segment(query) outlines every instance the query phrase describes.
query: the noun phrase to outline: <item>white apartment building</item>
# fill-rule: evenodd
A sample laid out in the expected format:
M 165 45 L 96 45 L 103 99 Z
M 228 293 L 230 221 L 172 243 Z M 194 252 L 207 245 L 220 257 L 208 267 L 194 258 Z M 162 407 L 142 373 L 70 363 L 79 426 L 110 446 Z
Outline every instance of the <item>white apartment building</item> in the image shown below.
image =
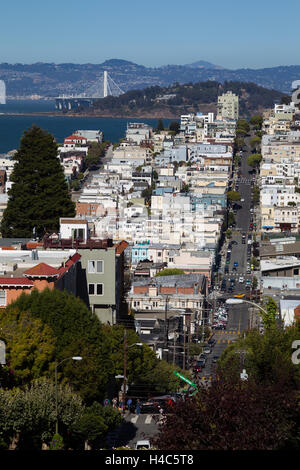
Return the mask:
M 217 103 L 218 111 L 218 117 L 224 118 L 227 119 L 238 120 L 239 114 L 239 100 L 238 96 L 233 93 L 231 92 L 233 91 L 228 91 L 228 92 L 218 97 L 218 105 Z

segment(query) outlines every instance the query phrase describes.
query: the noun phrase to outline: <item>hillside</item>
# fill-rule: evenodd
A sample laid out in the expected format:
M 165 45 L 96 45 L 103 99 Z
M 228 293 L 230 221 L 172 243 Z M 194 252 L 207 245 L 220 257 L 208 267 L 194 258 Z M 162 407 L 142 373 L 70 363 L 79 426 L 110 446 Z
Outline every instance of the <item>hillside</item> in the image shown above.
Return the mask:
M 131 90 L 124 94 L 118 97 L 109 96 L 103 99 L 97 100 L 92 108 L 82 110 L 85 114 L 89 114 L 102 116 L 125 117 L 158 117 L 171 118 L 180 116 L 180 114 L 195 113 L 200 111 L 206 113 L 210 111 L 216 112 L 216 104 L 219 95 L 230 90 L 239 96 L 240 102 L 240 115 L 246 117 L 257 112 L 261 112 L 265 108 L 272 107 L 275 101 L 280 101 L 285 95 L 280 92 L 264 88 L 252 83 L 228 82 L 221 84 L 217 82 L 207 81 L 208 82 L 191 83 L 183 85 L 176 84 L 169 87 L 150 87 L 143 90 Z
M 197 61 L 191 64 L 181 65 L 168 65 L 155 68 L 147 67 L 124 60 L 116 59 L 111 59 L 99 64 L 78 64 L 68 63 L 56 64 L 52 63 L 18 64 L 0 63 L 0 78 L 6 82 L 8 97 L 39 95 L 43 97 L 55 97 L 61 94 L 77 94 L 85 92 L 89 87 L 97 82 L 105 69 L 124 91 L 133 89 L 142 89 L 153 86 L 167 87 L 177 82 L 182 84 L 191 82 L 195 83 L 210 80 L 222 83 L 228 81 L 251 82 L 270 89 L 274 89 L 290 94 L 292 81 L 300 79 L 300 66 L 282 66 L 271 68 L 255 69 L 245 69 L 229 70 L 202 60 Z

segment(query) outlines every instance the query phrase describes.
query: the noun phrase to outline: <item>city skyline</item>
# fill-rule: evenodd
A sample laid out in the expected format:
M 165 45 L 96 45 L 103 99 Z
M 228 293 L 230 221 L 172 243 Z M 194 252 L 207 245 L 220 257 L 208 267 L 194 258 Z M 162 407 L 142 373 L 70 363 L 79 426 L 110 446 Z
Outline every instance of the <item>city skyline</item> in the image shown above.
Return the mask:
M 297 21 L 300 11 L 300 5 L 293 0 L 289 2 L 289 8 L 282 9 L 282 2 L 268 0 L 262 3 L 254 0 L 248 9 L 236 0 L 231 0 L 225 4 L 218 0 L 212 4 L 191 0 L 187 8 L 183 10 L 181 2 L 167 0 L 163 3 L 153 0 L 150 6 L 133 0 L 126 3 L 117 0 L 112 4 L 100 4 L 94 0 L 90 0 L 83 6 L 78 0 L 72 1 L 66 0 L 62 3 L 55 0 L 51 3 L 51 11 L 35 0 L 24 3 L 19 1 L 2 6 L 3 22 L 0 34 L 1 43 L 0 54 L 0 62 L 29 64 L 39 62 L 66 63 L 101 63 L 114 57 L 150 67 L 157 67 L 170 64 L 184 65 L 200 60 L 204 60 L 228 69 L 270 67 L 282 65 L 295 65 L 299 63 L 297 48 L 300 34 L 297 27 Z

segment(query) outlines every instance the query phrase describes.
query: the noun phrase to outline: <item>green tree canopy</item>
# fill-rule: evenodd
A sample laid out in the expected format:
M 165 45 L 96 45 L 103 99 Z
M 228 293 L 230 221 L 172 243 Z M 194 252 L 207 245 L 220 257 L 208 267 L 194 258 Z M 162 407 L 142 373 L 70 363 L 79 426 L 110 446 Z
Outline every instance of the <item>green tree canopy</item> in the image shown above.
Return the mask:
M 264 308 L 267 313 L 263 314 L 262 317 L 263 322 L 265 329 L 274 328 L 276 328 L 276 317 L 278 313 L 278 308 L 276 303 L 272 297 L 268 297 L 267 301 L 264 304 Z
M 166 268 L 159 272 L 155 275 L 157 277 L 162 276 L 179 275 L 185 274 L 183 270 L 178 268 Z
M 81 355 L 83 359 L 79 361 L 66 361 L 60 365 L 58 372 L 58 379 L 63 383 L 67 383 L 89 404 L 96 400 L 101 402 L 106 395 L 109 384 L 115 383 L 114 375 L 123 374 L 123 361 L 124 353 L 123 346 L 124 328 L 119 325 L 110 326 L 102 323 L 97 318 L 80 299 L 61 291 L 45 289 L 41 292 L 34 290 L 30 294 L 24 294 L 6 308 L 8 317 L 19 314 L 19 318 L 23 318 L 23 312 L 31 316 L 34 321 L 39 320 L 43 326 L 51 329 L 55 338 L 55 358 L 57 362 L 69 357 Z M 145 379 L 154 389 L 161 380 L 160 376 L 155 372 L 157 366 L 160 361 L 148 345 L 129 348 L 127 356 L 127 372 L 128 384 L 133 382 L 142 384 Z M 127 344 L 131 345 L 140 341 L 137 333 L 133 330 L 127 330 Z M 41 361 L 40 371 L 47 370 L 45 357 L 45 363 Z M 171 386 L 175 382 L 169 373 L 167 380 Z M 146 369 L 150 375 L 145 376 Z M 26 376 L 23 381 L 26 383 Z
M 88 155 L 87 153 L 86 160 L 86 164 L 89 168 L 93 166 L 97 165 L 100 163 L 100 159 L 105 155 L 105 152 L 107 144 L 106 142 L 100 143 L 92 142 L 89 146 Z
M 240 201 L 241 197 L 240 193 L 236 191 L 228 191 L 227 194 L 227 199 L 230 201 Z
M 262 155 L 259 153 L 253 153 L 247 158 L 247 162 L 249 166 L 254 167 L 258 167 L 262 159 Z
M 52 380 L 44 378 L 26 385 L 24 389 L 0 390 L 0 422 L 2 435 L 7 445 L 11 443 L 11 438 L 18 448 L 29 450 L 31 449 L 40 450 L 43 442 L 49 444 L 55 430 L 56 414 L 55 410 L 56 396 L 56 388 Z M 69 386 L 65 385 L 58 385 L 58 407 L 59 429 L 60 433 L 66 435 L 67 430 L 77 421 L 82 414 L 84 410 L 81 398 L 73 392 Z
M 260 130 L 262 126 L 263 121 L 263 117 L 260 115 L 253 115 L 250 119 L 250 124 L 253 125 L 255 129 Z
M 297 390 L 300 390 L 300 370 L 298 365 L 293 364 L 291 358 L 293 350 L 292 345 L 293 341 L 300 338 L 300 322 L 298 321 L 296 325 L 285 330 L 277 328 L 267 328 L 264 335 L 260 334 L 256 328 L 245 332 L 245 337 L 241 337 L 236 341 L 225 349 L 218 362 L 218 372 L 229 379 L 238 381 L 241 370 L 241 358 L 240 353 L 244 350 L 244 366 L 250 379 L 259 384 L 281 384 L 285 387 L 290 387 Z
M 1 310 L 0 325 L 1 338 L 5 341 L 6 347 L 6 360 L 9 366 L 3 366 L 13 372 L 12 381 L 17 385 L 49 373 L 49 367 L 53 372 L 54 360 L 55 337 L 52 328 L 45 324 L 38 318 L 34 318 L 27 312 L 11 307 L 13 308 Z
M 118 410 L 111 407 L 105 407 L 96 402 L 94 402 L 90 407 L 86 408 L 84 412 L 74 424 L 71 429 L 73 440 L 77 441 L 77 447 L 82 447 L 83 440 L 93 447 L 97 444 L 100 445 L 101 441 L 108 431 L 112 430 L 122 422 L 122 418 Z
M 59 217 L 75 217 L 75 205 L 72 201 L 70 196 L 62 167 L 57 156 L 57 145 L 52 135 L 36 126 L 32 126 L 24 135 L 21 140 L 20 147 L 14 157 L 15 163 L 11 178 L 13 185 L 9 192 L 9 199 L 1 223 L 1 232 L 3 237 L 32 237 L 34 227 L 37 235 L 41 236 L 48 231 L 57 231 L 59 227 Z
M 244 148 L 245 144 L 245 140 L 241 137 L 236 137 L 234 142 L 235 144 L 236 151 L 237 150 L 242 150 Z
M 272 450 L 293 447 L 299 448 L 299 433 L 298 429 L 299 417 L 299 405 L 295 391 L 276 385 L 259 385 L 252 381 L 234 383 L 220 379 L 212 382 L 210 387 L 201 387 L 195 397 L 179 401 L 165 416 L 159 427 L 159 431 L 152 441 L 154 446 L 162 450 L 174 451 L 205 450 Z
M 261 138 L 257 136 L 254 136 L 254 137 L 250 139 L 250 145 L 252 149 L 253 147 L 253 149 L 258 147 L 261 143 Z

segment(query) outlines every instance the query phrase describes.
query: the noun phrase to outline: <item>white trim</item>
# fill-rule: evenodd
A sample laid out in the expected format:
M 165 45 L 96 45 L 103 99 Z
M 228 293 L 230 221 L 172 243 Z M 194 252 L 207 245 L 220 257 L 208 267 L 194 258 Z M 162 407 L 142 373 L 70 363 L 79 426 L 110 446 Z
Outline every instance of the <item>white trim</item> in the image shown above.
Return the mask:
M 88 260 L 88 273 L 91 274 L 104 274 L 104 260 Z M 102 264 L 102 271 L 97 271 L 97 262 L 101 262 Z M 91 262 L 95 263 L 95 270 L 93 271 L 90 270 L 90 264 Z
M 104 294 L 104 283 L 88 283 L 88 295 L 91 296 L 103 296 Z M 96 291 L 97 293 L 97 287 L 98 285 L 102 285 L 102 294 L 99 294 L 95 293 Z M 94 290 L 94 294 L 90 294 L 89 291 L 89 286 L 92 285 L 94 286 Z

